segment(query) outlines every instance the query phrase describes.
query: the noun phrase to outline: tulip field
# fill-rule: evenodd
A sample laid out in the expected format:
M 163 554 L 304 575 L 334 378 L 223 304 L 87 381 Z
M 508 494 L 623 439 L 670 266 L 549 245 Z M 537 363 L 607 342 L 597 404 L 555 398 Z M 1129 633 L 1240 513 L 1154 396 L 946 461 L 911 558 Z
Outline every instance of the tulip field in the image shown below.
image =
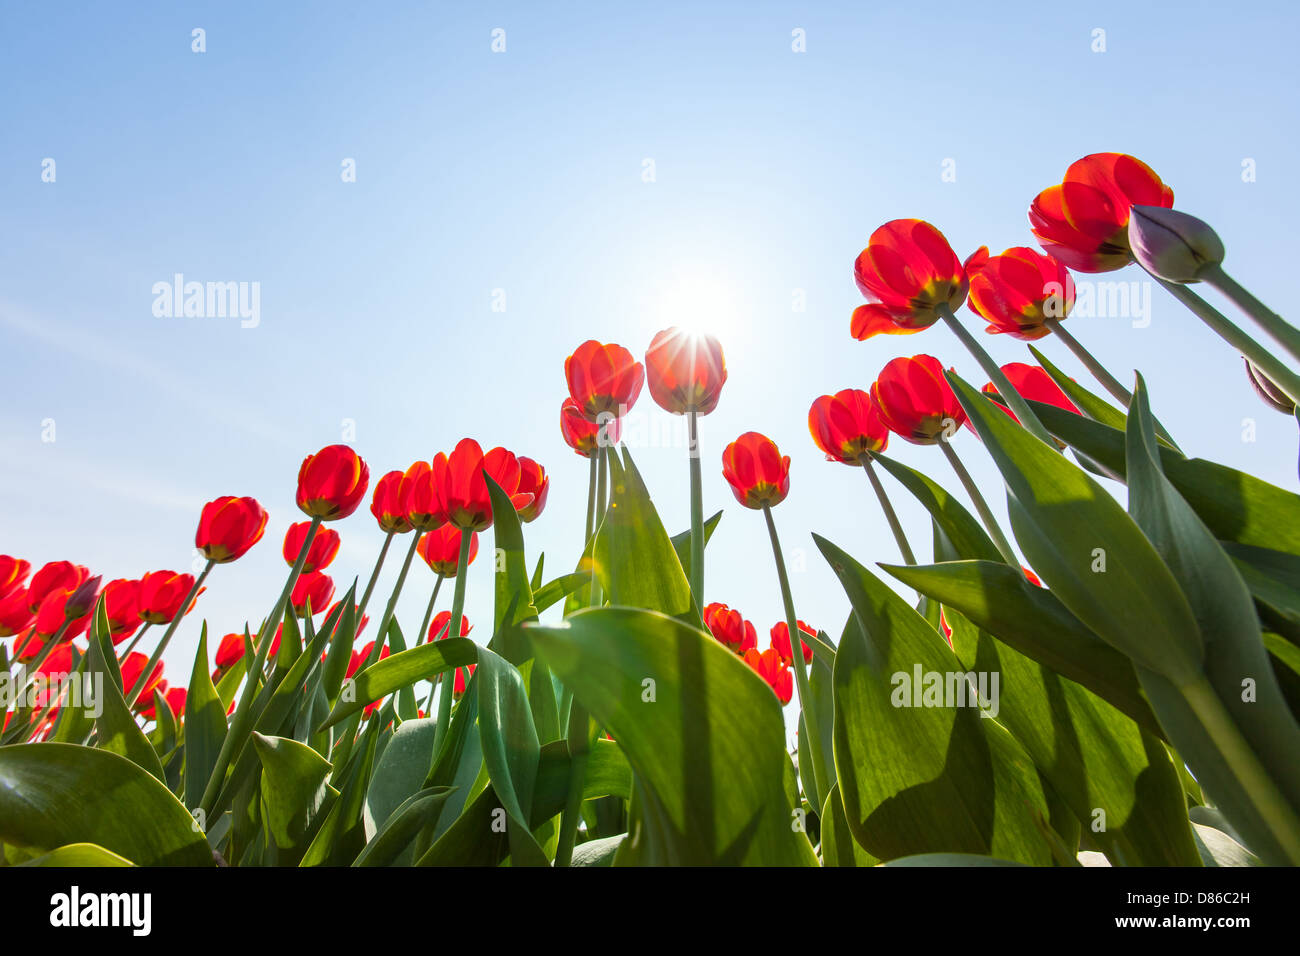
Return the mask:
M 935 223 L 897 218 L 871 230 L 865 248 L 843 250 L 861 298 L 841 337 L 897 346 L 877 374 L 812 402 L 802 447 L 781 447 L 760 431 L 717 435 L 709 417 L 728 390 L 724 340 L 674 327 L 637 343 L 576 342 L 563 366 L 510 386 L 560 411 L 551 446 L 584 459 L 586 487 L 560 487 L 538 461 L 490 444 L 490 423 L 428 460 L 377 463 L 346 443 L 307 454 L 296 477 L 297 520 L 281 540 L 265 541 L 269 514 L 256 498 L 218 493 L 194 517 L 202 567 L 123 578 L 66 559 L 35 566 L 21 555 L 0 555 L 0 866 L 293 867 L 881 866 L 1210 867 L 1300 865 L 1300 495 L 1233 466 L 1185 455 L 1140 374 L 1107 370 L 1088 348 L 1090 327 L 1070 322 L 1079 276 L 1135 267 L 1223 340 L 1223 375 L 1249 377 L 1265 414 L 1298 417 L 1300 333 L 1224 270 L 1225 243 L 1206 222 L 1182 212 L 1159 173 L 1132 155 L 1096 152 L 1067 165 L 1060 182 L 1032 194 L 1022 247 L 955 251 Z M 781 507 L 791 490 L 791 456 L 862 471 L 861 499 L 888 550 L 834 532 L 783 525 Z M 630 409 L 642 402 L 683 418 L 690 438 L 679 472 L 690 493 L 690 527 L 668 527 L 622 433 Z M 704 556 L 720 520 L 763 527 L 771 550 L 752 556 L 757 585 L 779 591 L 785 619 L 764 631 L 709 587 Z M 210 630 L 203 603 L 251 548 L 279 549 L 285 562 L 273 605 L 247 608 L 243 631 Z M 808 531 L 852 609 L 830 632 L 818 608 L 797 604 L 782 538 Z M 584 550 L 560 553 L 532 525 L 557 494 L 585 502 Z M 931 326 L 949 328 L 984 374 L 972 382 L 923 349 Z M 330 577 L 344 531 L 367 543 L 372 570 L 345 590 Z M 473 562 L 493 562 L 492 618 L 468 623 L 466 571 Z M 998 365 L 984 348 L 987 335 L 1023 341 L 1023 360 Z M 1087 374 L 1068 375 L 1035 346 L 1054 335 Z M 705 507 L 704 476 L 723 476 L 735 499 L 715 514 Z M 894 458 L 897 442 L 931 447 L 924 472 Z M 976 482 L 968 465 L 987 455 L 1002 483 Z M 419 591 L 423 617 L 396 613 L 402 591 Z M 1237 307 L 1227 316 L 1197 293 L 1208 285 Z M 908 499 L 930 522 L 905 522 L 895 504 Z M 434 573 L 432 594 L 409 573 L 418 560 Z M 377 587 L 383 568 L 400 568 L 392 591 Z

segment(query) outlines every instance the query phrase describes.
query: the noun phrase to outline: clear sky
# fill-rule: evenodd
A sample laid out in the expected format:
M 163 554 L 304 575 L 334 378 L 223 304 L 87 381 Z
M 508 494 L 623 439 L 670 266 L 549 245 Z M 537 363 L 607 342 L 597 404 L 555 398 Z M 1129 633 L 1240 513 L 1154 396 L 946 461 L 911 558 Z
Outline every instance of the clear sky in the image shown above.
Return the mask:
M 6 388 L 0 407 L 0 551 L 32 560 L 73 559 L 110 578 L 189 566 L 200 505 L 219 494 L 255 495 L 272 513 L 265 540 L 244 559 L 215 571 L 199 607 L 217 637 L 265 614 L 285 578 L 280 550 L 302 457 L 344 437 L 345 419 L 374 477 L 472 437 L 539 459 L 553 476 L 547 512 L 526 530 L 530 559 L 545 550 L 548 578 L 571 568 L 579 552 L 588 471 L 559 437 L 564 357 L 585 338 L 622 343 L 639 356 L 659 328 L 692 321 L 721 337 L 731 374 L 717 411 L 702 421 L 706 513 L 727 509 L 707 556 L 707 597 L 737 606 L 764 635 L 783 613 L 761 516 L 736 506 L 720 474 L 722 446 L 750 428 L 770 434 L 793 459 L 791 496 L 777 510 L 800 617 L 839 636 L 849 604 L 809 537 L 815 529 L 865 562 L 898 560 L 895 547 L 861 471 L 824 461 L 808 437 L 806 411 L 817 394 L 868 385 L 890 357 L 928 351 L 980 386 L 985 378 L 947 330 L 853 342 L 848 315 L 861 301 L 850 267 L 874 227 L 899 216 L 932 220 L 959 252 L 1028 244 L 1027 203 L 1084 153 L 1123 150 L 1148 161 L 1174 189 L 1178 207 L 1209 220 L 1228 244 L 1227 269 L 1284 316 L 1293 311 L 1297 156 L 1293 4 L 1078 4 L 672 4 L 7 4 L 0 13 L 0 229 L 0 344 Z M 1296 425 L 1257 402 L 1235 353 L 1156 287 L 1146 328 L 1125 317 L 1073 317 L 1069 326 L 1121 380 L 1142 367 L 1158 414 L 1186 450 L 1296 488 Z M 671 533 L 688 527 L 687 459 L 682 427 L 645 394 L 633 451 Z M 153 285 L 185 280 L 259 283 L 260 319 L 155 317 Z M 382 536 L 366 509 L 335 525 L 344 542 L 333 572 L 340 589 L 370 571 Z M 1001 514 L 1001 485 L 975 437 L 965 432 L 956 445 Z M 939 450 L 896 442 L 892 453 L 956 489 Z M 490 560 L 471 570 L 467 611 L 475 625 L 491 617 Z M 929 558 L 929 522 L 904 491 L 886 479 L 920 555 Z M 398 612 L 408 631 L 417 625 L 433 577 L 419 564 Z M 188 619 L 166 661 L 186 680 L 200 613 Z M 980 334 L 999 362 L 1029 360 L 1022 342 Z M 1042 348 L 1086 385 L 1097 388 L 1059 342 Z M 371 613 L 380 612 L 400 562 L 390 558 Z M 192 52 L 194 28 L 205 30 L 206 53 Z M 1256 420 L 1256 441 L 1243 441 L 1243 418 Z M 505 52 L 492 52 L 494 29 L 505 30 Z M 1135 266 L 1106 279 L 1142 279 Z

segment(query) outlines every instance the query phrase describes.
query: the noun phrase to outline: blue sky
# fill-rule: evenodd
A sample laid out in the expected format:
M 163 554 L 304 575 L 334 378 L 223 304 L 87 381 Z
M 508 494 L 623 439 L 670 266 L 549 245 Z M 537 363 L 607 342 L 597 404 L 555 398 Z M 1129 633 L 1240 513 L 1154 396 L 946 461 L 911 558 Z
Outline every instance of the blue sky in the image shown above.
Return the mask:
M 817 394 L 868 385 L 890 357 L 928 351 L 980 385 L 985 379 L 946 329 L 857 343 L 848 336 L 853 260 L 876 225 L 901 216 L 932 220 L 959 252 L 1032 243 L 1024 209 L 1080 155 L 1113 149 L 1143 157 L 1174 187 L 1178 207 L 1209 220 L 1228 244 L 1227 269 L 1284 316 L 1290 309 L 1300 158 L 1292 122 L 1300 73 L 1291 46 L 1298 18 L 1287 4 L 946 5 L 887 10 L 860 4 L 605 5 L 601 4 L 68 4 L 8 5 L 0 15 L 3 135 L 0 139 L 0 346 L 7 388 L 0 410 L 0 551 L 32 560 L 75 559 L 109 578 L 189 565 L 200 504 L 221 494 L 253 494 L 272 512 L 266 540 L 240 562 L 216 569 L 200 607 L 217 636 L 265 614 L 284 580 L 280 550 L 301 459 L 355 426 L 355 445 L 377 476 L 472 437 L 539 459 L 553 476 L 547 512 L 527 530 L 530 556 L 546 551 L 548 578 L 572 566 L 580 548 L 587 471 L 558 435 L 564 357 L 585 338 L 622 343 L 640 356 L 656 330 L 686 321 L 713 328 L 725 347 L 731 376 L 717 411 L 702 422 L 706 510 L 727 509 L 707 556 L 707 597 L 737 606 L 764 633 L 783 614 L 761 516 L 736 506 L 719 472 L 723 444 L 750 428 L 770 434 L 793 459 L 791 497 L 777 509 L 800 616 L 838 636 L 849 605 L 809 537 L 821 532 L 866 563 L 898 558 L 863 474 L 823 460 L 807 435 L 806 410 Z M 1155 287 L 1149 327 L 1121 318 L 1072 318 L 1070 328 L 1122 380 L 1143 369 L 1157 413 L 1186 450 L 1296 488 L 1296 426 L 1256 401 L 1235 353 Z M 244 329 L 237 318 L 156 318 L 151 288 L 179 272 L 188 280 L 260 283 L 260 324 Z M 632 450 L 671 532 L 689 524 L 685 443 L 650 440 L 672 422 L 645 393 L 638 406 L 643 442 Z M 344 548 L 331 570 L 340 586 L 368 574 L 383 537 L 366 510 L 337 525 Z M 1000 513 L 1000 482 L 973 435 L 956 445 Z M 471 570 L 467 613 L 476 624 L 491 615 L 490 561 Z M 938 450 L 896 442 L 893 453 L 956 489 Z M 921 555 L 928 556 L 928 521 L 899 486 L 888 486 Z M 414 629 L 433 578 L 419 565 L 398 616 Z M 198 632 L 194 614 L 166 657 L 185 676 Z M 980 335 L 999 362 L 1027 360 L 1022 342 Z M 1091 380 L 1058 342 L 1044 350 L 1091 388 Z M 379 611 L 398 569 L 391 559 L 375 600 Z M 206 30 L 206 53 L 191 52 L 193 28 Z M 495 28 L 505 30 L 506 51 L 491 52 Z M 344 160 L 355 160 L 356 182 L 341 181 Z M 792 51 L 793 30 L 804 30 L 807 52 Z M 1245 418 L 1256 420 L 1256 441 L 1242 441 Z M 42 182 L 44 159 L 55 160 L 56 181 Z

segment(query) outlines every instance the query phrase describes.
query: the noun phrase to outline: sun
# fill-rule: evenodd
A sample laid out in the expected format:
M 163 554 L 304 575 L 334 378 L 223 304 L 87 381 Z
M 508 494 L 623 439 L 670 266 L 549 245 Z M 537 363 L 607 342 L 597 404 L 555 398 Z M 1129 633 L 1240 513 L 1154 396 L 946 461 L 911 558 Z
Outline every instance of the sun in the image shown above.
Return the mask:
M 740 328 L 740 309 L 736 287 L 714 273 L 693 271 L 676 273 L 663 286 L 654 304 L 653 312 L 659 328 L 674 326 L 691 335 L 712 335 L 723 341 Z

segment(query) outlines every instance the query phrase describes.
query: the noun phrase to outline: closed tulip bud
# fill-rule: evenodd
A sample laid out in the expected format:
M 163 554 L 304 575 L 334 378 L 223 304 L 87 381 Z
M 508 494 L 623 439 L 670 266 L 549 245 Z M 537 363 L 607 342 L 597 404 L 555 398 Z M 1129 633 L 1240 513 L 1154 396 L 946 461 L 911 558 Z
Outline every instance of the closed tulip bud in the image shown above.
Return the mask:
M 444 525 L 423 536 L 417 545 L 417 551 L 434 573 L 447 577 L 455 577 L 457 573 L 462 531 L 450 525 Z M 478 534 L 470 531 L 471 536 L 468 563 L 472 564 L 478 552 Z
M 738 502 L 747 507 L 757 510 L 781 503 L 789 493 L 790 456 L 782 457 L 776 444 L 770 439 L 757 432 L 747 432 L 725 448 L 723 454 L 723 474 Z
M 7 598 L 23 588 L 31 569 L 30 562 L 5 555 L 0 555 L 0 600 Z
M 87 568 L 73 564 L 67 561 L 54 561 L 46 564 L 32 576 L 27 592 L 30 611 L 37 612 L 47 596 L 56 591 L 71 591 L 79 587 L 90 576 Z
M 660 331 L 654 338 L 645 356 L 646 379 L 653 400 L 662 408 L 672 413 L 683 414 L 693 410 L 699 415 L 707 415 L 716 408 L 727 374 L 723 352 L 717 339 L 710 335 L 688 333 L 675 328 Z
M 786 664 L 792 664 L 791 643 L 788 626 L 784 620 L 774 625 L 770 631 L 770 642 L 772 647 Z M 810 663 L 813 655 L 812 648 L 801 638 L 801 649 L 805 663 Z M 801 620 L 796 621 L 798 629 L 815 638 L 818 632 Z
M 448 635 L 451 616 L 451 611 L 443 610 L 434 616 L 429 628 L 426 639 L 429 642 L 445 639 Z M 460 631 L 460 637 L 466 637 L 472 629 L 467 616 L 462 615 Z
M 307 617 L 308 601 L 313 616 L 328 607 L 333 598 L 335 589 L 331 577 L 323 572 L 314 572 L 300 575 L 295 583 L 291 596 L 291 603 L 296 615 L 300 617 Z
M 704 622 L 715 639 L 735 653 L 742 656 L 751 649 L 756 648 L 756 630 L 751 622 L 743 618 L 739 611 L 731 609 L 723 603 L 715 602 L 706 606 L 702 614 Z
M 64 615 L 67 620 L 73 620 L 90 614 L 93 610 L 101 589 L 102 581 L 102 575 L 97 575 L 84 582 L 69 595 L 64 605 Z
M 140 619 L 151 624 L 170 624 L 179 613 L 188 614 L 194 607 L 198 595 L 182 610 L 182 605 L 195 583 L 194 575 L 169 571 L 157 571 L 145 574 L 139 582 L 138 609 Z
M 369 469 L 365 462 L 348 445 L 337 444 L 327 446 L 317 453 L 306 457 L 300 468 L 296 501 L 300 509 L 310 517 L 326 520 L 335 520 L 347 517 L 353 513 L 364 498 L 369 484 Z
M 244 657 L 245 647 L 245 636 L 241 633 L 231 633 L 225 635 L 221 640 L 217 649 L 214 662 L 216 667 L 219 671 L 225 671 L 237 664 Z
M 540 516 L 545 506 L 549 489 L 549 479 L 543 466 L 530 458 L 519 456 L 518 461 L 520 472 L 517 494 L 528 494 L 532 496 L 532 500 L 518 511 L 521 520 L 528 523 Z
M 1133 205 L 1128 225 L 1128 237 L 1135 259 L 1149 272 L 1165 280 L 1184 284 L 1198 281 L 1206 267 L 1221 264 L 1226 253 L 1222 241 L 1206 222 L 1182 212 L 1157 206 Z
M 375 484 L 371 507 L 371 511 L 382 530 L 388 533 L 403 534 L 414 529 L 410 519 L 412 483 L 403 471 L 395 470 L 384 474 Z
M 1269 406 L 1286 415 L 1294 415 L 1296 410 L 1296 403 L 1270 379 L 1265 375 L 1247 359 L 1243 359 L 1245 362 L 1248 379 L 1258 395 Z
M 322 570 L 332 562 L 339 551 L 340 537 L 336 530 L 320 527 L 312 539 L 302 571 L 306 573 Z M 286 533 L 283 545 L 283 556 L 287 563 L 292 567 L 298 559 L 312 522 L 304 522 L 292 523 Z
M 263 537 L 267 520 L 267 512 L 255 499 L 248 497 L 223 496 L 203 506 L 194 544 L 208 559 L 218 564 L 231 562 L 242 556 Z

